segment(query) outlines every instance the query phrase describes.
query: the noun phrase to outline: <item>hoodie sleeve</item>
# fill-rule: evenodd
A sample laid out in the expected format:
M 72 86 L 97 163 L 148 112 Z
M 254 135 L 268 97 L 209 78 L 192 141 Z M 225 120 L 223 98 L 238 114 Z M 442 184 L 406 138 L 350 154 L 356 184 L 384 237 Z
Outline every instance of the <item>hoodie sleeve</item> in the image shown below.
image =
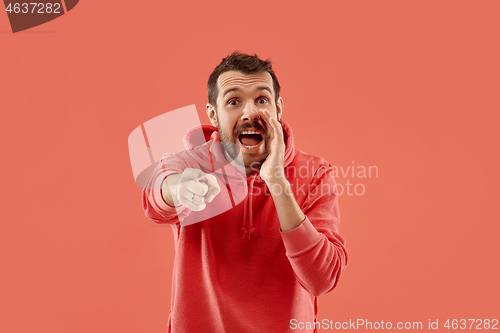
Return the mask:
M 166 177 L 172 174 L 181 173 L 187 168 L 199 168 L 199 165 L 190 159 L 183 159 L 181 156 L 167 153 L 163 156 L 155 169 L 148 179 L 145 187 L 142 192 L 142 204 L 145 215 L 153 221 L 160 224 L 170 223 L 171 224 L 180 222 L 190 214 L 192 211 L 183 206 L 177 207 L 172 207 L 165 202 L 162 195 L 161 184 Z
M 348 255 L 345 245 L 345 240 L 339 235 L 339 207 L 332 167 L 328 165 L 319 168 L 313 178 L 309 192 L 301 208 L 306 216 L 305 220 L 296 228 L 281 234 L 286 250 L 286 254 L 294 271 L 296 278 L 303 288 L 315 296 L 319 296 L 333 290 L 337 284 L 341 275 L 347 264 Z

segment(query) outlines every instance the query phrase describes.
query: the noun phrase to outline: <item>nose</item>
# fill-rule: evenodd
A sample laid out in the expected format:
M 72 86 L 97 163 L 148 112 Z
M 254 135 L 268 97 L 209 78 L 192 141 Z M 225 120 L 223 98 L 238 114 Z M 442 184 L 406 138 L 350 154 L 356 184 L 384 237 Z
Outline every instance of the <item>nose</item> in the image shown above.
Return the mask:
M 258 121 L 260 120 L 260 116 L 259 111 L 257 107 L 254 103 L 248 101 L 245 105 L 241 119 L 243 121 L 250 121 L 250 122 L 254 121 Z

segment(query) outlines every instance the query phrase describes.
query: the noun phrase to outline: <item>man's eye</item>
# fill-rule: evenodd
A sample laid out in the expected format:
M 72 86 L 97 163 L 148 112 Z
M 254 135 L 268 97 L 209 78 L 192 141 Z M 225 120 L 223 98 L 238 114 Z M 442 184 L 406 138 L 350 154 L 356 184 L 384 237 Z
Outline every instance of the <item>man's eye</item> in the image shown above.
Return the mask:
M 263 104 L 267 103 L 268 101 L 268 99 L 266 98 L 260 98 L 258 101 L 258 103 Z
M 231 100 L 227 103 L 230 105 L 234 105 L 233 106 L 238 104 L 238 101 L 236 100 Z

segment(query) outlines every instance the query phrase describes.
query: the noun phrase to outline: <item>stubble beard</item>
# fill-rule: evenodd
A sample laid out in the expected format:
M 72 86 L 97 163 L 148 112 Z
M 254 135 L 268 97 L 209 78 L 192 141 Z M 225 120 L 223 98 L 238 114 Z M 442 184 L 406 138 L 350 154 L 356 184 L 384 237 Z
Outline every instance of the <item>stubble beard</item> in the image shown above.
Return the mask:
M 217 121 L 217 125 L 220 138 L 223 149 L 226 156 L 226 160 L 230 163 L 234 161 L 240 166 L 247 170 L 254 171 L 258 171 L 270 152 L 266 146 L 266 152 L 264 159 L 261 161 L 254 161 L 249 165 L 245 165 L 241 151 L 240 147 L 238 144 L 231 141 L 229 136 L 222 130 L 219 119 L 216 113 Z M 269 135 L 265 134 L 263 138 L 266 145 L 269 143 Z M 236 140 L 240 140 L 237 137 Z
M 240 152 L 240 147 L 235 143 L 230 141 L 230 139 L 218 124 L 218 129 L 221 142 L 224 152 L 226 156 L 226 160 L 229 162 L 235 161 L 238 165 L 245 167 L 244 163 L 243 158 Z

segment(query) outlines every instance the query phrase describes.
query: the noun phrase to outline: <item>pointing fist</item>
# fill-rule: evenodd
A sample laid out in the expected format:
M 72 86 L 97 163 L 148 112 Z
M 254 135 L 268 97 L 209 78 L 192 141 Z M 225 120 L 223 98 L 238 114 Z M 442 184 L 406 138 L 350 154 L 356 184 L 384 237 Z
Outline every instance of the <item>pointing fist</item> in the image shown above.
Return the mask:
M 162 184 L 162 191 L 164 200 L 171 206 L 178 206 L 182 205 L 193 211 L 200 211 L 206 208 L 206 202 L 211 202 L 215 196 L 219 194 L 221 190 L 216 178 L 214 175 L 205 173 L 199 169 L 187 168 L 180 174 L 173 174 L 168 176 Z

